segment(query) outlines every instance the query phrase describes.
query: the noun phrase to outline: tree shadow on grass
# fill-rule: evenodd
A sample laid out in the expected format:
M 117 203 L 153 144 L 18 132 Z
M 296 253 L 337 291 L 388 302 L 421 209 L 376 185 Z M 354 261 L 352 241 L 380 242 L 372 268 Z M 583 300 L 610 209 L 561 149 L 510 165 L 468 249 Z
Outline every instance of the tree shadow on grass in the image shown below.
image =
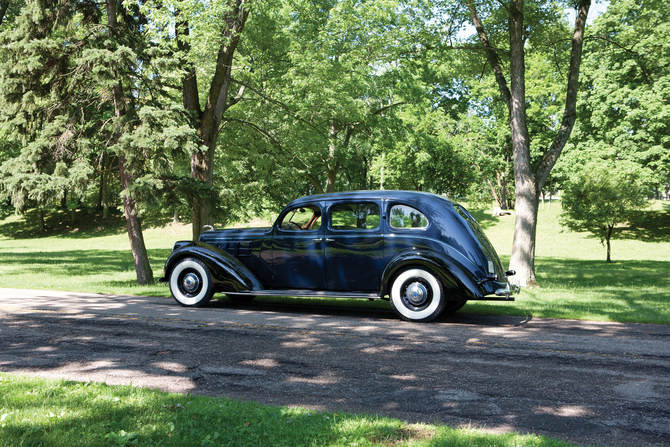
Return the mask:
M 592 319 L 625 322 L 649 322 L 659 324 L 670 324 L 670 296 L 666 293 L 670 286 L 670 262 L 660 261 L 634 260 L 609 264 L 604 261 L 563 259 L 555 258 L 542 258 L 537 261 L 538 280 L 543 289 L 527 290 L 521 298 L 528 301 L 528 306 L 535 316 L 544 317 Z
M 543 318 L 575 319 L 607 321 L 664 324 L 670 324 L 670 295 L 666 292 L 670 287 L 670 262 L 637 260 L 608 264 L 604 261 L 554 258 L 536 258 L 536 271 L 540 289 L 523 289 L 513 302 L 470 301 L 460 313 L 469 314 L 529 316 Z
M 132 253 L 128 250 L 78 250 L 43 252 L 0 252 L 0 258 L 2 265 L 9 268 L 18 267 L 22 273 L 34 274 L 36 278 L 40 277 L 47 278 L 51 275 L 59 277 L 68 276 L 79 276 L 108 275 L 111 280 L 117 274 L 127 271 L 134 271 L 135 267 Z M 155 274 L 162 274 L 162 269 L 157 272 L 155 264 L 161 265 L 170 254 L 171 249 L 152 249 L 148 251 L 149 259 L 153 261 Z M 138 283 L 134 281 L 121 281 L 126 285 L 132 286 Z
M 638 211 L 634 212 L 633 217 L 626 227 L 618 228 L 615 232 L 614 237 L 618 239 L 638 240 L 646 242 L 666 242 L 670 241 L 670 204 L 663 204 L 665 212 L 653 211 Z
M 619 261 L 608 264 L 604 261 L 554 258 L 541 257 L 536 259 L 536 266 L 541 286 L 548 289 L 572 288 L 581 289 L 602 290 L 608 288 L 635 288 L 656 286 L 667 290 L 670 286 L 670 262 L 664 261 L 635 260 Z
M 71 217 L 68 211 L 60 209 L 53 211 L 45 211 L 44 223 L 45 231 L 40 233 L 37 213 L 35 209 L 28 210 L 20 219 L 7 219 L 0 223 L 0 236 L 15 239 L 32 239 L 36 238 L 58 236 L 67 238 L 84 239 L 121 234 L 127 231 L 125 219 L 122 213 L 117 210 L 111 210 L 108 219 L 102 219 L 102 210 L 84 208 L 75 210 L 75 223 L 71 223 Z

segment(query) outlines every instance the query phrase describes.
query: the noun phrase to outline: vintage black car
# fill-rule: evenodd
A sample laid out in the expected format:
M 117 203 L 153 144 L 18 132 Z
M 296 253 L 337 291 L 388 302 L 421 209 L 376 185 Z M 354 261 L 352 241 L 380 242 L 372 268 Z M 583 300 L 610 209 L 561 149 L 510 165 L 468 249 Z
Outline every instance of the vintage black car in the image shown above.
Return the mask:
M 361 191 L 307 196 L 288 203 L 271 228 L 215 230 L 204 232 L 197 242 L 187 241 L 177 242 L 165 265 L 163 282 L 168 282 L 173 298 L 183 306 L 205 306 L 215 292 L 225 293 L 230 299 L 240 301 L 253 299 L 257 295 L 352 297 L 389 300 L 400 318 L 410 321 L 431 321 L 443 312 L 455 312 L 469 300 L 514 300 L 512 295 L 520 290 L 506 280 L 515 272 L 505 271 L 494 249 L 477 222 L 465 208 L 438 195 L 405 191 Z

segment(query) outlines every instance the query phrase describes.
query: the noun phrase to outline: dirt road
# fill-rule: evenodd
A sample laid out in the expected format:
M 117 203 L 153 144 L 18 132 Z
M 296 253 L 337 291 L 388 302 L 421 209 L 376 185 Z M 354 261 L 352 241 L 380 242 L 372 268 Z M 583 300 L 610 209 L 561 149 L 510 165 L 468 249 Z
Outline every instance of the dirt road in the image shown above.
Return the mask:
M 619 446 L 670 445 L 670 326 L 606 323 L 467 315 L 467 311 L 425 325 L 399 321 L 392 312 L 322 308 L 314 309 L 254 304 L 235 305 L 222 298 L 203 309 L 182 309 L 171 299 L 0 289 L 0 371 L 155 387 L 171 391 L 231 397 L 277 405 L 300 405 L 317 409 L 381 414 L 416 422 L 479 426 L 494 432 L 515 431 L 542 434 L 584 444 Z

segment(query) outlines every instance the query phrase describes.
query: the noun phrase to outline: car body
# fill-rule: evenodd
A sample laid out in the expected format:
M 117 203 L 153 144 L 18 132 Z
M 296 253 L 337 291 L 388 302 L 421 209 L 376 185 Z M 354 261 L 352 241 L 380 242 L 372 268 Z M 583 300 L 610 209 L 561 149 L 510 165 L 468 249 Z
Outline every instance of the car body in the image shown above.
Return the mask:
M 204 306 L 211 298 L 213 293 L 220 292 L 235 300 L 251 299 L 259 295 L 350 297 L 390 300 L 395 311 L 403 319 L 411 321 L 430 321 L 443 312 L 455 312 L 469 300 L 514 300 L 513 295 L 520 290 L 506 279 L 515 272 L 505 272 L 493 247 L 472 215 L 463 207 L 435 194 L 409 191 L 359 191 L 305 196 L 287 205 L 270 228 L 212 230 L 202 233 L 198 242 L 186 241 L 177 242 L 165 265 L 165 274 L 161 281 L 168 282 L 175 301 L 186 306 Z

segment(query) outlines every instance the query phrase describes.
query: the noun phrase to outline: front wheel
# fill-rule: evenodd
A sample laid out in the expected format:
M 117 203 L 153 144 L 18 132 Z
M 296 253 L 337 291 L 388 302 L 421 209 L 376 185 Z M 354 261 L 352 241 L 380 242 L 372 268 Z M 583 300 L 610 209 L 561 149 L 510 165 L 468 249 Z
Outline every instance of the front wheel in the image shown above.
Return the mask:
M 422 268 L 417 267 L 404 270 L 394 278 L 391 288 L 390 299 L 393 308 L 400 318 L 407 321 L 420 322 L 428 322 L 440 315 L 446 305 L 440 281 L 430 272 Z
M 206 305 L 211 299 L 213 295 L 211 274 L 205 264 L 197 258 L 184 258 L 177 263 L 172 270 L 169 277 L 169 285 L 171 293 L 175 300 L 183 306 L 192 307 L 201 307 Z

